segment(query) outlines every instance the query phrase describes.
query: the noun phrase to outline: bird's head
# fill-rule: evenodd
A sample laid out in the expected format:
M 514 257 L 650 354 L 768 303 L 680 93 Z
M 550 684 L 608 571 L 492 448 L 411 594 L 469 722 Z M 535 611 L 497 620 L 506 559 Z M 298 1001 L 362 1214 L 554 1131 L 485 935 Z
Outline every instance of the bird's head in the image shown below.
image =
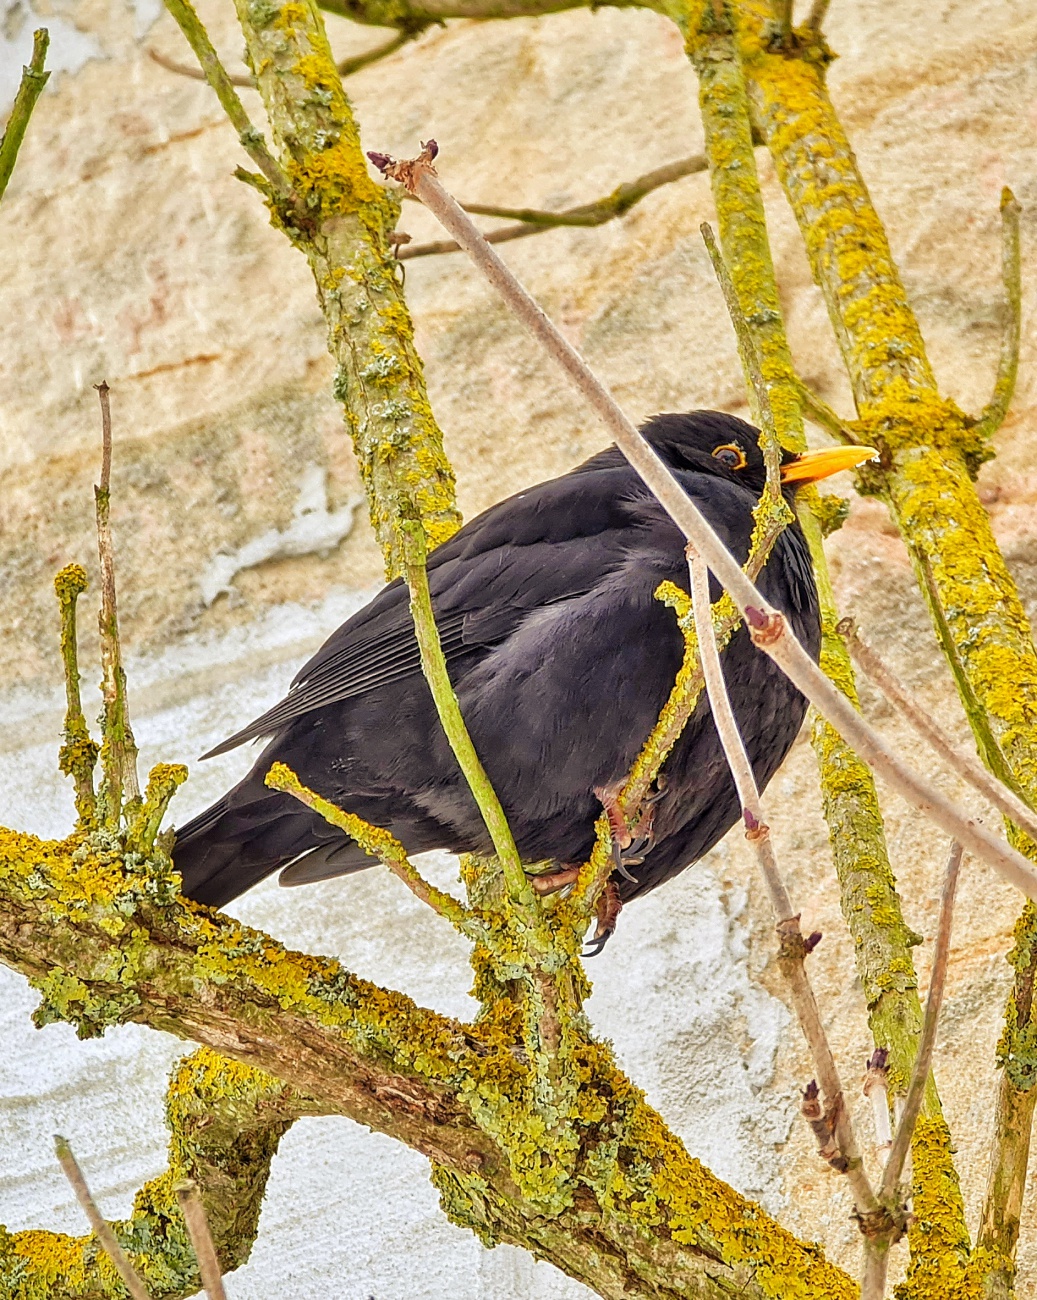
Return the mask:
M 670 468 L 699 471 L 740 483 L 757 495 L 762 491 L 766 476 L 764 460 L 758 441 L 758 431 L 743 420 L 726 413 L 711 411 L 695 411 L 690 413 L 657 415 L 643 425 L 641 432 Z M 872 447 L 845 446 L 801 453 L 784 452 L 781 471 L 782 484 L 793 491 L 804 484 L 814 482 L 874 458 L 878 453 Z

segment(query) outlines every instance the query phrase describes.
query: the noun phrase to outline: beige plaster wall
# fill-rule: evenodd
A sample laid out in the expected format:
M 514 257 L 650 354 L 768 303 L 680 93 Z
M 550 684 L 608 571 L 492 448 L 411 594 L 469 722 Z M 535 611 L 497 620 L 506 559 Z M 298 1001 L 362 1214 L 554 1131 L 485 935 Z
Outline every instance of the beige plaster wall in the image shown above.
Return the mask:
M 240 152 L 207 87 L 154 65 L 147 48 L 189 59 L 174 25 L 148 0 L 6 0 L 5 87 L 41 14 L 55 29 L 58 64 L 0 213 L 0 576 L 5 596 L 0 628 L 0 814 L 26 828 L 58 833 L 72 801 L 51 773 L 59 713 L 50 576 L 69 559 L 92 561 L 91 486 L 97 471 L 96 381 L 112 384 L 117 439 L 114 514 L 125 633 L 137 665 L 137 706 L 150 756 L 187 759 L 276 694 L 304 654 L 380 577 L 380 562 L 362 511 L 341 542 L 334 540 L 359 481 L 332 396 L 320 317 L 304 263 L 266 223 L 255 195 L 231 177 Z M 1037 599 L 1036 333 L 1037 15 L 1027 0 L 834 2 L 829 21 L 833 91 L 884 219 L 945 391 L 974 411 L 988 398 L 1001 327 L 997 195 L 1008 182 L 1023 203 L 1025 325 L 1019 394 L 980 486 L 1032 610 Z M 766 913 L 743 845 L 732 839 L 692 873 L 634 911 L 596 970 L 595 1016 L 692 1148 L 849 1264 L 855 1239 L 844 1188 L 815 1160 L 792 1103 L 810 1068 L 777 1000 Z M 430 134 L 440 140 L 445 181 L 470 201 L 559 206 L 592 199 L 635 175 L 701 147 L 695 81 L 674 28 L 654 14 L 602 10 L 500 24 L 453 23 L 349 81 L 366 146 L 405 154 Z M 707 178 L 696 175 L 653 194 L 622 221 L 593 231 L 556 231 L 509 246 L 506 256 L 636 416 L 702 405 L 745 413 L 733 342 L 697 231 L 712 214 Z M 318 1294 L 347 1267 L 357 1295 L 577 1295 L 518 1256 L 485 1252 L 439 1221 L 418 1161 L 366 1136 L 302 1138 L 280 1165 L 256 1265 L 240 1274 L 237 1295 Z M 407 263 L 407 293 L 466 515 L 591 453 L 604 437 L 457 255 Z M 90 1158 L 122 1213 L 138 1180 L 161 1166 L 160 1091 L 168 1050 L 130 1035 L 90 1048 L 26 1029 L 21 984 L 5 975 L 13 1066 L 0 1075 L 0 1124 L 24 1153 L 0 1175 L 0 1216 L 12 1226 L 76 1226 L 37 1137 L 71 1094 L 100 1097 L 114 1119 L 100 1129 Z M 981 1196 L 1008 936 L 1019 900 L 978 867 L 964 882 L 937 1072 L 956 1134 L 971 1219 Z M 260 891 L 239 914 L 460 1012 L 466 983 L 463 958 L 372 875 L 297 896 Z M 965 735 L 899 542 L 876 502 L 859 502 L 828 547 L 842 602 L 889 651 L 934 713 Z M 839 919 L 809 748 L 802 740 L 770 789 L 769 804 L 806 925 L 826 932 L 816 961 L 821 994 L 848 1080 L 869 1052 L 849 941 Z M 759 155 L 790 336 L 803 373 L 835 406 L 850 409 L 825 314 L 768 160 Z M 889 797 L 889 838 L 911 925 L 931 936 L 944 847 Z M 201 581 L 217 555 L 294 525 L 303 480 L 328 553 L 274 559 L 243 572 L 210 604 Z M 228 0 L 198 6 L 229 61 L 239 45 Z M 233 768 L 199 769 L 181 800 L 180 819 L 218 791 Z M 329 19 L 333 45 L 345 55 L 375 43 L 381 35 Z M 1030 1200 L 1020 1295 L 1037 1284 L 1037 1226 Z M 384 1264 L 394 1251 L 428 1260 L 416 1292 Z M 435 234 L 431 219 L 408 204 L 401 225 L 418 240 Z M 127 1077 L 148 1104 L 118 1117 Z M 337 1202 L 348 1204 L 350 1253 L 342 1257 Z M 313 1171 L 328 1158 L 335 1192 Z M 866 694 L 874 717 L 897 724 Z M 411 956 L 399 962 L 401 924 Z

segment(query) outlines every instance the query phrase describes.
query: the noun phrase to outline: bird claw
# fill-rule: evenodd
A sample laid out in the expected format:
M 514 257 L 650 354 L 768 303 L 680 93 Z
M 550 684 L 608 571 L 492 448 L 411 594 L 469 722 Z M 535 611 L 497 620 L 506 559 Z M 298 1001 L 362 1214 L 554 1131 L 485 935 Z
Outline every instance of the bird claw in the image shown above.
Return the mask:
M 643 862 L 643 858 L 631 859 L 627 858 L 618 840 L 613 840 L 612 848 L 613 868 L 620 875 L 633 884 L 639 884 L 638 879 L 628 870 L 628 866 L 635 866 Z
M 582 955 L 585 958 L 599 955 L 615 929 L 617 919 L 623 905 L 618 889 L 613 882 L 609 880 L 604 887 L 599 897 L 597 905 L 597 923 L 595 932 Z

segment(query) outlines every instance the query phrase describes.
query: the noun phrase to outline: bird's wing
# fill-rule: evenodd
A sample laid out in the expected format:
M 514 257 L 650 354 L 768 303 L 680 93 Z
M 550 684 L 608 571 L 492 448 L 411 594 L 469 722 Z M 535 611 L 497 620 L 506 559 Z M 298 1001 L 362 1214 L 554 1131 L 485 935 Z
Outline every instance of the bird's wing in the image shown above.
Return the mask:
M 540 485 L 503 502 L 478 517 L 429 556 L 429 584 L 443 651 L 448 663 L 456 662 L 463 654 L 504 641 L 533 610 L 587 593 L 620 559 L 631 520 L 627 503 L 633 476 L 624 466 L 566 477 Z M 337 630 L 297 674 L 285 699 L 202 757 L 212 757 L 258 737 L 269 736 L 302 715 L 421 672 L 406 588 L 398 579 Z

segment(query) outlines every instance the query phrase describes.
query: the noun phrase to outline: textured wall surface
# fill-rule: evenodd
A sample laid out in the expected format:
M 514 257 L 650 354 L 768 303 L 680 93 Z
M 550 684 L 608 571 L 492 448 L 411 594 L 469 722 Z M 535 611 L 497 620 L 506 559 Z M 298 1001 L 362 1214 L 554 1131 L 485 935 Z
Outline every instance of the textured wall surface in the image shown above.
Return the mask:
M 307 653 L 379 582 L 380 561 L 362 508 L 352 515 L 359 480 L 332 396 L 322 325 L 305 264 L 266 223 L 255 195 L 233 179 L 237 143 L 206 86 L 158 67 L 146 51 L 191 57 L 156 0 L 0 0 L 0 113 L 40 20 L 52 27 L 55 68 L 0 214 L 0 582 L 0 821 L 58 835 L 71 821 L 71 795 L 54 770 L 61 712 L 51 575 L 70 559 L 93 564 L 91 520 L 98 437 L 94 383 L 112 383 L 117 441 L 113 509 L 132 696 L 145 760 L 188 760 L 274 700 Z M 1008 182 L 1024 204 L 1024 339 L 1019 393 L 981 488 L 1032 612 L 1037 601 L 1037 259 L 1037 18 L 1030 0 L 834 0 L 832 84 L 947 392 L 973 411 L 989 396 L 1001 328 L 997 195 Z M 765 903 L 743 844 L 733 836 L 683 878 L 624 913 L 618 934 L 592 969 L 594 1021 L 694 1154 L 849 1264 L 855 1243 L 845 1188 L 814 1156 L 794 1106 L 810 1067 L 781 1000 Z M 440 140 L 445 181 L 469 201 L 563 207 L 701 148 L 695 82 L 675 29 L 654 14 L 604 11 L 494 24 L 453 23 L 349 80 L 366 147 L 409 154 L 419 137 Z M 342 1119 L 298 1122 L 278 1154 L 254 1259 L 228 1283 L 235 1300 L 334 1295 L 350 1300 L 575 1297 L 585 1291 L 509 1247 L 488 1252 L 441 1217 L 421 1158 Z M 622 220 L 596 230 L 556 231 L 508 246 L 507 257 L 636 416 L 703 405 L 745 413 L 733 341 L 697 230 L 712 214 L 707 178 L 695 175 L 655 193 Z M 164 1166 L 161 1111 L 165 1074 L 182 1045 L 130 1027 L 82 1045 L 67 1026 L 29 1027 L 33 996 L 18 977 L 0 971 L 0 1223 L 83 1230 L 51 1154 L 51 1133 L 69 1135 L 109 1216 L 127 1213 L 134 1189 Z M 602 446 L 602 434 L 458 255 L 407 263 L 407 292 L 466 516 Z M 337 955 L 350 967 L 454 1014 L 470 1007 L 464 948 L 391 879 L 375 872 L 289 894 L 264 885 L 232 910 L 296 946 Z M 975 865 L 963 880 L 936 1071 L 954 1129 L 971 1222 L 982 1192 L 1009 935 L 1019 898 Z M 826 933 L 814 969 L 846 1081 L 853 1087 L 869 1047 L 849 940 L 839 918 L 810 749 L 802 737 L 768 792 L 767 804 L 805 926 Z M 893 657 L 922 700 L 959 736 L 965 731 L 897 537 L 876 502 L 859 502 L 829 548 L 842 604 Z M 792 345 L 804 375 L 838 408 L 850 409 L 826 317 L 768 160 L 759 155 Z M 890 796 L 887 829 L 925 984 L 945 846 Z M 195 768 L 174 809 L 178 822 L 208 802 L 249 760 L 240 753 Z M 229 62 L 240 47 L 229 0 L 198 6 Z M 344 56 L 377 43 L 382 34 L 329 19 L 332 42 Z M 1028 1199 L 1020 1294 L 1037 1288 L 1037 1218 Z M 401 225 L 418 240 L 435 235 L 428 215 L 407 204 Z M 865 691 L 870 714 L 896 733 L 896 721 Z M 96 648 L 85 616 L 84 659 Z

